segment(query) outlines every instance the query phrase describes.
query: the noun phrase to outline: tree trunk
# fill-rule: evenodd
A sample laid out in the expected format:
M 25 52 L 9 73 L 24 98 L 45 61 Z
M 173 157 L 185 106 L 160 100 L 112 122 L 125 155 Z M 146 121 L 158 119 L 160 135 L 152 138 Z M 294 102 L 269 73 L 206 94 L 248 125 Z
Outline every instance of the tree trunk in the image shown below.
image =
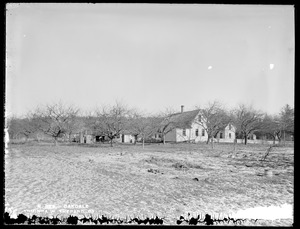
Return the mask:
M 111 138 L 110 141 L 110 146 L 113 147 L 113 138 Z
M 284 142 L 284 146 L 286 142 L 285 136 L 285 132 L 284 130 L 283 136 Z
M 247 144 L 247 135 L 244 136 L 245 144 L 246 146 Z
M 206 144 L 208 144 L 210 140 L 210 139 L 209 135 L 208 138 L 206 142 Z
M 281 142 L 281 139 L 280 132 L 276 134 L 276 135 L 278 139 L 278 144 L 282 143 Z
M 54 137 L 55 146 L 58 146 L 57 137 Z
M 163 144 L 165 144 L 165 135 L 163 133 Z
M 214 147 L 214 138 L 212 136 L 211 141 L 212 150 Z
M 137 135 L 134 135 L 134 145 L 138 144 L 137 143 L 137 139 L 138 139 Z
M 142 140 L 143 150 L 144 148 L 144 136 Z

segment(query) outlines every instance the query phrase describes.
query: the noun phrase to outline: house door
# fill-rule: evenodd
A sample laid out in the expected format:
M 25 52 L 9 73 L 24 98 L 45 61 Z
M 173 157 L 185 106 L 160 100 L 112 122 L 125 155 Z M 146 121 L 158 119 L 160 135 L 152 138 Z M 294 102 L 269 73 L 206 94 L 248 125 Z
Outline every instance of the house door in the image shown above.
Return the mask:
M 122 143 L 126 142 L 125 141 L 125 136 L 126 135 L 122 134 Z

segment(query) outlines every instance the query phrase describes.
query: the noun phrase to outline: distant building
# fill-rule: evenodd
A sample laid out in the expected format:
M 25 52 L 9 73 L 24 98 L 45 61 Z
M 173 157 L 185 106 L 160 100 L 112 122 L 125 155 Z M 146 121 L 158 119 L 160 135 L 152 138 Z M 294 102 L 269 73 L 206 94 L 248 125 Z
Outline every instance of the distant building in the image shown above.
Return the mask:
M 236 139 L 235 131 L 235 127 L 230 123 L 224 128 L 225 129 L 219 132 L 218 133 L 215 137 L 216 138 L 218 142 L 234 142 L 235 137 Z
M 124 143 L 136 143 L 137 139 L 137 137 L 133 135 L 128 132 L 125 131 L 121 133 L 120 136 L 119 142 Z
M 95 137 L 91 131 L 85 130 L 73 135 L 73 142 L 83 143 L 90 144 L 95 142 Z
M 91 131 L 85 130 L 73 135 L 73 142 L 88 144 L 103 142 L 107 142 L 111 140 L 105 135 L 98 133 L 94 133 Z M 137 139 L 136 138 L 135 136 L 127 132 L 123 132 L 115 138 L 114 137 L 114 141 L 122 143 L 135 143 Z
M 169 117 L 168 122 L 172 122 L 173 129 L 165 135 L 165 142 L 183 142 L 187 141 L 198 142 L 207 141 L 208 137 L 207 133 L 203 127 L 200 123 L 201 119 L 201 109 L 190 111 L 183 112 L 183 106 L 181 106 L 181 112 L 174 114 Z M 235 128 L 230 123 L 224 130 L 219 133 L 217 137 L 225 140 L 234 141 L 235 137 Z
M 168 122 L 172 122 L 173 129 L 165 135 L 165 141 L 168 142 L 174 142 L 195 141 L 203 141 L 207 140 L 207 134 L 203 128 L 197 121 L 198 118 L 201 118 L 200 114 L 200 110 L 189 111 L 185 112 L 181 111 L 183 112 L 174 114 L 169 118 Z

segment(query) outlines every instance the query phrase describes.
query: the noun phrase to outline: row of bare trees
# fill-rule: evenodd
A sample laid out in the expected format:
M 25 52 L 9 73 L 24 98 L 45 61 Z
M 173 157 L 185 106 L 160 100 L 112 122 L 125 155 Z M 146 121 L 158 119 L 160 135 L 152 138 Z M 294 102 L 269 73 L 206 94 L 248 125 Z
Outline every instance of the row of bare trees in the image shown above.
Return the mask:
M 78 127 L 78 123 L 77 116 L 80 110 L 70 105 L 65 105 L 61 102 L 53 104 L 47 105 L 43 107 L 38 107 L 33 111 L 28 112 L 24 118 L 20 118 L 12 117 L 8 120 L 8 131 L 11 138 L 16 138 L 21 135 L 21 136 L 25 136 L 26 139 L 35 135 L 38 141 L 40 135 L 43 134 L 47 135 L 53 138 L 57 145 L 57 139 L 66 136 L 70 136 Z
M 268 115 L 268 114 L 264 116 L 261 127 L 259 130 L 258 135 L 260 132 L 260 134 L 269 136 L 275 141 L 276 137 L 281 143 L 282 139 L 285 143 L 286 138 L 286 134 L 288 134 L 294 136 L 294 108 L 291 108 L 287 103 L 281 110 L 279 114 L 273 115 Z
M 11 117 L 7 119 L 8 132 L 11 139 L 15 139 L 19 137 L 25 137 L 26 139 L 34 137 L 39 141 L 39 136 L 43 134 L 52 138 L 57 146 L 57 140 L 62 137 L 71 139 L 71 135 L 85 130 L 88 130 L 98 135 L 105 136 L 110 140 L 112 146 L 114 139 L 118 137 L 125 132 L 133 135 L 142 139 L 143 145 L 146 138 L 157 132 L 157 130 L 162 119 L 162 117 L 144 115 L 140 112 L 134 109 L 129 108 L 125 105 L 117 101 L 113 106 L 103 106 L 100 108 L 96 108 L 94 112 L 83 114 L 79 109 L 74 106 L 64 104 L 60 102 L 53 104 L 40 106 L 33 111 L 27 113 L 24 118 Z
M 121 103 L 117 102 L 112 106 L 105 106 L 96 109 L 92 112 L 84 114 L 79 109 L 71 105 L 66 105 L 60 102 L 49 105 L 41 106 L 30 112 L 24 118 L 11 117 L 7 119 L 8 132 L 11 139 L 17 138 L 21 136 L 26 138 L 35 137 L 38 141 L 41 135 L 46 135 L 52 137 L 56 145 L 58 139 L 63 137 L 70 140 L 72 135 L 84 130 L 88 130 L 99 135 L 106 136 L 112 145 L 115 138 L 118 138 L 123 133 L 128 133 L 142 140 L 143 146 L 146 139 L 158 133 L 162 136 L 163 143 L 165 140 L 165 136 L 177 126 L 172 120 L 173 113 L 178 113 L 171 109 L 167 109 L 163 112 L 153 115 L 148 115 Z M 201 117 L 198 122 L 206 132 L 208 136 L 207 143 L 230 123 L 235 127 L 235 131 L 237 136 L 244 139 L 246 144 L 249 136 L 254 133 L 260 135 L 271 137 L 275 141 L 276 138 L 280 141 L 285 138 L 285 133 L 294 135 L 294 109 L 287 105 L 276 115 L 270 115 L 257 110 L 250 106 L 240 105 L 231 110 L 227 110 L 220 102 L 214 101 L 202 107 L 197 107 L 200 111 Z
M 202 119 L 200 123 L 206 131 L 208 135 L 207 144 L 211 138 L 212 138 L 220 131 L 224 129 L 229 123 L 233 125 L 235 129 L 235 132 L 238 138 L 244 139 L 244 143 L 247 144 L 247 140 L 251 134 L 255 134 L 259 136 L 266 136 L 272 138 L 275 144 L 276 137 L 281 142 L 283 136 L 285 142 L 285 134 L 287 133 L 294 136 L 294 109 L 287 104 L 281 110 L 279 114 L 275 115 L 270 115 L 261 111 L 255 109 L 251 106 L 248 106 L 244 104 L 240 104 L 235 108 L 229 111 L 225 109 L 221 103 L 215 101 L 210 103 L 205 107 L 201 109 Z

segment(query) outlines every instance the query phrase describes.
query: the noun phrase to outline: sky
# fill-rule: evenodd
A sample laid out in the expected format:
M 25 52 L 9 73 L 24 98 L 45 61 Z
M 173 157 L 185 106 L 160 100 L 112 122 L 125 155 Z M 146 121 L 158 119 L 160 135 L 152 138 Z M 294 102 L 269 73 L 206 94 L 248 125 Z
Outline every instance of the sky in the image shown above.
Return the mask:
M 294 6 L 290 5 L 230 5 L 208 4 L 127 4 L 117 3 L 111 4 L 63 3 L 8 3 L 6 14 L 6 115 L 21 116 L 41 105 L 59 102 L 75 105 L 85 111 L 91 110 L 104 104 L 112 105 L 117 101 L 149 113 L 158 113 L 169 107 L 179 111 L 182 104 L 185 110 L 193 110 L 197 106 L 203 106 L 211 101 L 218 100 L 230 109 L 243 103 L 270 114 L 278 113 L 285 104 L 294 105 L 294 61 L 295 57 Z

